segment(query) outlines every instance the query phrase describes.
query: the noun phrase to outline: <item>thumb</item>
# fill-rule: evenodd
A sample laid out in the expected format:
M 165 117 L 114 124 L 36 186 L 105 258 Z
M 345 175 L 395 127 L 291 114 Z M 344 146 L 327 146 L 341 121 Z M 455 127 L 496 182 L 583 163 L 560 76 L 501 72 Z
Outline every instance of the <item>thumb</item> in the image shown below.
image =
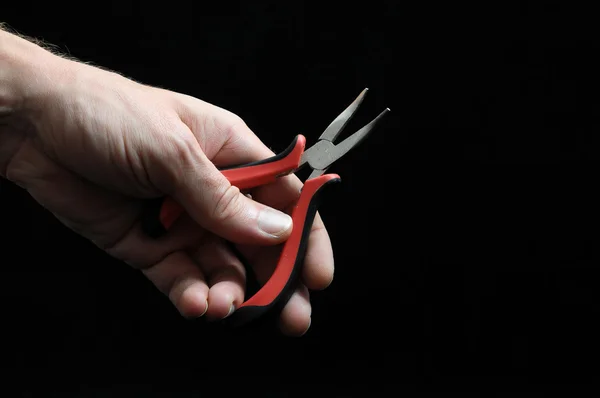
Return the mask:
M 172 170 L 175 164 L 180 173 L 170 173 L 177 176 L 177 182 L 171 195 L 198 224 L 215 234 L 235 243 L 246 244 L 275 245 L 284 241 L 290 236 L 292 228 L 292 220 L 290 216 L 280 211 L 257 202 L 242 194 L 238 188 L 232 185 L 227 179 L 206 156 L 197 141 L 193 140 L 186 148 L 183 154 L 178 154 L 177 161 L 166 160 Z

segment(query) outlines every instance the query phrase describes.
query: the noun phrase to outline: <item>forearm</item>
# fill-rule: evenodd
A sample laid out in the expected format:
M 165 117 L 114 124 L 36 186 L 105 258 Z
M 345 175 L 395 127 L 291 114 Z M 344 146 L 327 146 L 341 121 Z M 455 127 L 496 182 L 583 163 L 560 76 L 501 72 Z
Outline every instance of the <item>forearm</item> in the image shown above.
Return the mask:
M 23 141 L 33 130 L 33 116 L 42 104 L 42 99 L 50 94 L 52 76 L 49 72 L 58 57 L 34 43 L 4 30 L 0 24 L 0 175 L 4 176 L 7 163 Z

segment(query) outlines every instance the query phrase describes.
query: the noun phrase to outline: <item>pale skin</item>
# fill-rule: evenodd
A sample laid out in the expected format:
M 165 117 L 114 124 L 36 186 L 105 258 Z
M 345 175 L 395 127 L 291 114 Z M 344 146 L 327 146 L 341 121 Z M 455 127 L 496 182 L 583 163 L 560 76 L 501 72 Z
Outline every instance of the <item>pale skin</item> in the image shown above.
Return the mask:
M 280 247 L 292 231 L 292 219 L 286 214 L 297 198 L 302 184 L 295 175 L 280 178 L 276 183 L 253 190 L 250 198 L 228 183 L 217 167 L 265 159 L 273 154 L 238 116 L 226 110 L 187 95 L 144 85 L 112 72 L 64 58 L 0 27 L 0 175 L 25 189 L 39 203 L 55 215 L 63 224 L 90 240 L 111 255 L 140 270 L 173 304 L 182 315 L 188 318 L 224 319 L 244 301 L 245 272 L 241 262 L 225 244 L 225 240 L 235 243 L 262 282 L 269 277 L 276 262 Z M 282 333 L 293 336 L 303 335 L 310 328 L 311 312 L 309 290 L 322 290 L 332 282 L 334 268 L 332 246 L 321 218 L 317 215 L 310 236 L 301 284 L 279 316 Z M 165 195 L 175 198 L 189 214 L 178 221 L 165 237 L 155 240 L 145 236 L 139 226 L 140 209 L 145 199 Z

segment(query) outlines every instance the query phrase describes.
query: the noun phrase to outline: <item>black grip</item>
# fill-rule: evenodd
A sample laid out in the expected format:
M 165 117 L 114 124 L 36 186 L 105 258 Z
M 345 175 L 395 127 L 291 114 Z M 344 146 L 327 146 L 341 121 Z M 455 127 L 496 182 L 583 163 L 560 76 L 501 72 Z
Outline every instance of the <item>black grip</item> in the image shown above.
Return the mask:
M 246 163 L 219 168 L 221 171 L 253 166 L 270 163 L 281 160 L 290 154 L 294 149 L 298 140 L 299 136 L 297 135 L 292 142 L 286 149 L 279 153 L 271 157 L 262 160 Z

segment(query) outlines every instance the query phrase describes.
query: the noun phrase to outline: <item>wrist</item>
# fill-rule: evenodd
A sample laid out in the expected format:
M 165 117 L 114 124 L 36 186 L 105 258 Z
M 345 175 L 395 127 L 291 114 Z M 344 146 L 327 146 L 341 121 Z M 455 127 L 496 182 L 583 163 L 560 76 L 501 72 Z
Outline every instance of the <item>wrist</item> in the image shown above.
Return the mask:
M 9 161 L 27 137 L 36 133 L 35 113 L 37 109 L 44 108 L 40 103 L 53 91 L 51 82 L 52 76 L 51 70 L 59 57 L 37 45 L 18 36 L 5 31 L 0 27 L 0 176 L 5 176 L 6 168 Z
M 3 120 L 10 119 L 14 119 L 16 115 L 20 114 L 25 111 L 31 95 L 32 87 L 38 79 L 40 64 L 45 58 L 43 49 L 28 41 L 10 33 L 0 30 L 0 116 Z
M 36 118 L 48 105 L 55 104 L 61 91 L 67 83 L 69 74 L 73 76 L 73 72 L 79 64 L 56 55 L 36 44 L 18 36 L 4 31 L 0 28 L 0 130 L 8 132 L 32 128 L 36 125 Z

